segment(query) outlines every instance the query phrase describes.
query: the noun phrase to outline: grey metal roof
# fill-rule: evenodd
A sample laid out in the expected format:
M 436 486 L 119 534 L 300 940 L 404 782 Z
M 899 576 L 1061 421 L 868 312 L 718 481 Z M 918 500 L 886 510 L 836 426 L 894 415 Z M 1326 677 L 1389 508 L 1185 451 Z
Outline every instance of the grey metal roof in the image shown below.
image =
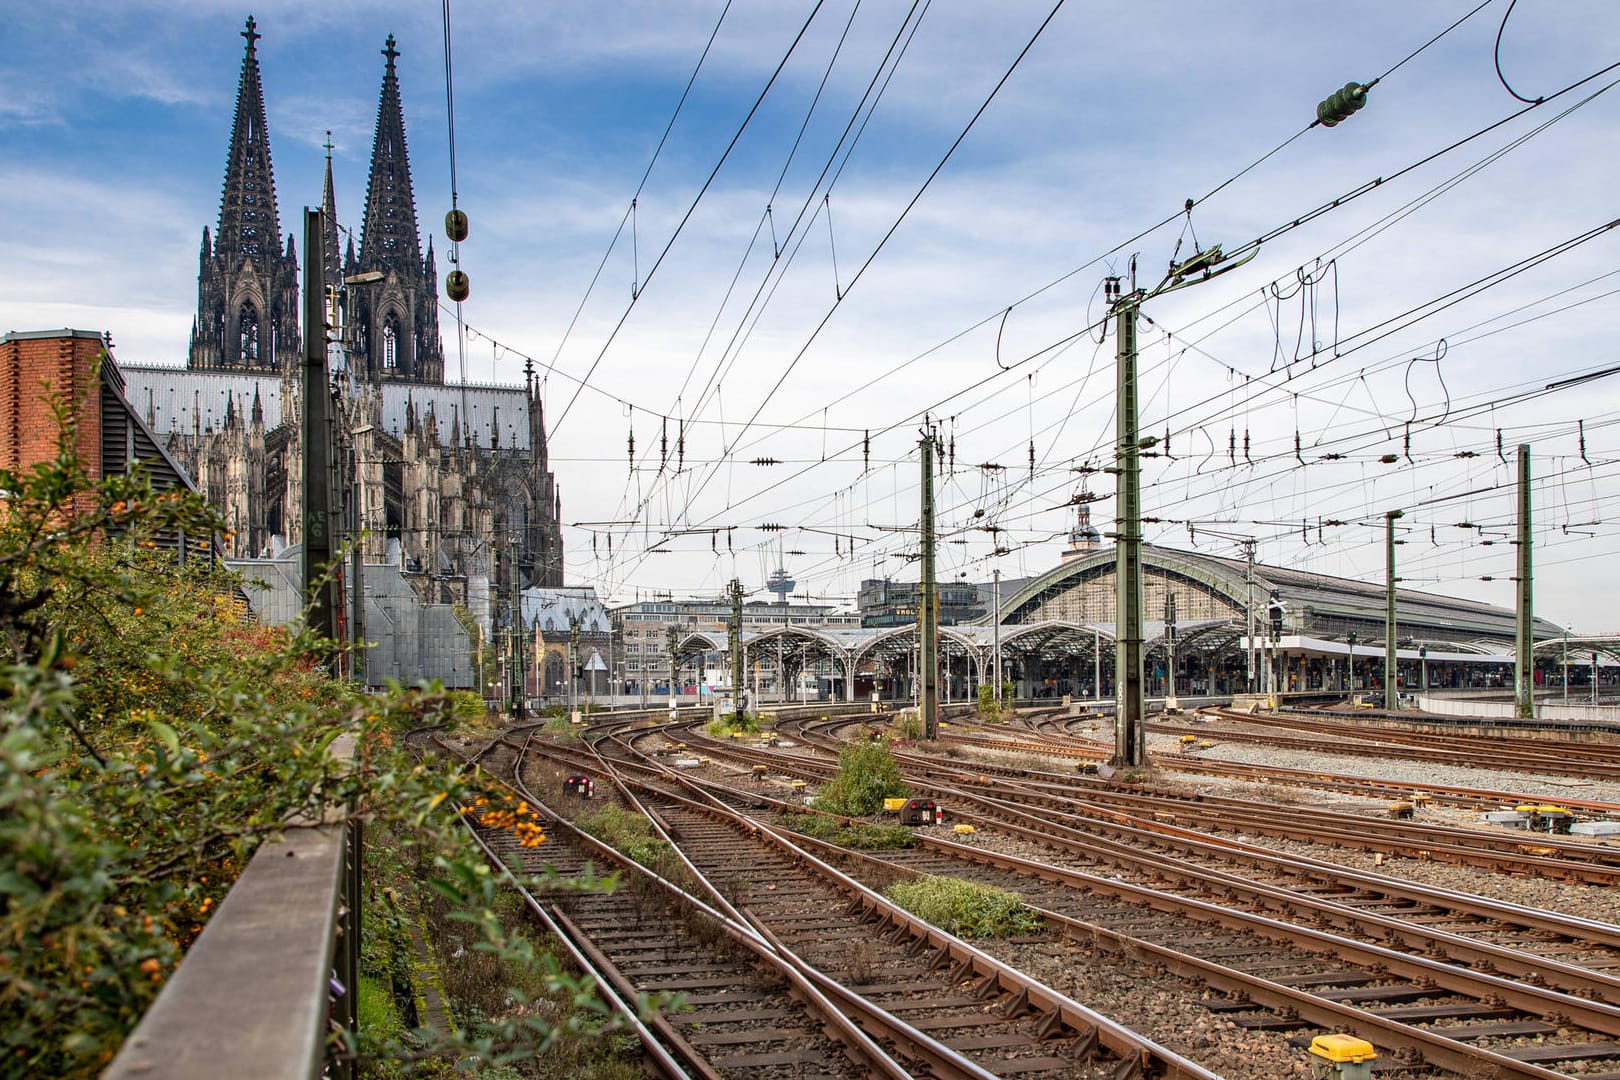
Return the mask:
M 611 632 L 611 621 L 606 609 L 597 596 L 594 589 L 589 587 L 555 588 L 531 587 L 522 591 L 522 614 L 524 626 L 530 628 L 537 626 L 544 632 L 568 632 L 575 623 L 582 634 L 607 634 Z
M 521 387 L 474 386 L 383 383 L 382 388 L 383 406 L 382 427 L 392 435 L 404 432 L 407 401 L 411 403 L 419 425 L 431 410 L 435 418 L 441 443 L 448 444 L 453 418 L 458 418 L 464 439 L 470 430 L 474 445 L 487 448 L 491 442 L 491 431 L 498 423 L 500 448 L 525 450 L 530 448 L 526 392 Z
M 163 436 L 222 426 L 229 402 L 246 419 L 257 393 L 263 412 L 266 431 L 282 425 L 282 377 L 273 373 L 195 371 L 180 367 L 119 364 L 126 383 L 126 397 L 135 413 L 144 419 L 150 411 L 153 433 Z M 498 424 L 500 447 L 525 450 L 530 446 L 526 392 L 522 386 L 427 384 L 383 382 L 381 429 L 395 435 L 404 432 L 408 402 L 421 423 L 431 411 L 435 418 L 441 442 L 448 445 L 453 418 L 459 421 L 464 438 L 470 433 L 475 446 L 489 447 L 493 428 Z
M 1269 591 L 1276 589 L 1287 604 L 1289 628 L 1316 631 L 1333 620 L 1381 627 L 1384 620 L 1385 588 L 1381 581 L 1364 581 L 1257 563 L 1254 569 L 1254 602 L 1262 609 Z M 1396 593 L 1401 636 L 1461 641 L 1513 638 L 1516 614 L 1510 609 L 1469 600 L 1397 588 Z M 1247 594 L 1247 565 L 1243 560 L 1144 544 L 1143 566 L 1187 575 L 1237 599 L 1240 607 Z M 1111 547 L 1065 563 L 1026 583 L 1015 597 L 1003 596 L 1003 618 L 1015 617 L 1018 608 L 1060 593 L 1084 575 L 1110 572 L 1115 556 Z M 1546 619 L 1535 619 L 1534 634 L 1538 639 L 1559 635 L 1563 629 Z

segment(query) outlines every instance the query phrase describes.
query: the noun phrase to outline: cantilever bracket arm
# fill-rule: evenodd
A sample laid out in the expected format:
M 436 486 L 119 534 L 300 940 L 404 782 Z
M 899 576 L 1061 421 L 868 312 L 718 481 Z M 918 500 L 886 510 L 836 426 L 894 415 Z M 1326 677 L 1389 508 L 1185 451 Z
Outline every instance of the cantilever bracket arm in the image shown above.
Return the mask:
M 1172 272 L 1158 285 L 1143 296 L 1143 300 L 1149 299 L 1190 286 L 1206 282 L 1244 265 L 1253 260 L 1259 253 L 1260 245 L 1255 243 L 1247 253 L 1234 259 L 1228 259 L 1204 268 L 1200 276 L 1193 278 L 1181 277 Z

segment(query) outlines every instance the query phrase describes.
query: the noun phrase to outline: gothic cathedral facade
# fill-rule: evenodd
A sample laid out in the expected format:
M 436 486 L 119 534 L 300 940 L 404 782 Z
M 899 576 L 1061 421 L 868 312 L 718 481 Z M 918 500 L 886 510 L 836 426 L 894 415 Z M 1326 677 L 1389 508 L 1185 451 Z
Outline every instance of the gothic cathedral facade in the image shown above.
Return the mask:
M 438 278 L 430 235 L 424 250 L 418 227 L 393 37 L 388 36 L 360 240 L 341 244 L 329 146 L 322 198 L 325 228 L 320 259 L 328 295 L 343 296 L 343 334 L 330 352 L 342 485 L 368 561 L 397 561 L 426 601 L 466 603 L 485 626 L 495 589 L 563 585 L 560 495 L 548 462 L 543 405 L 531 371 L 520 387 L 447 383 L 438 320 Z M 260 36 L 249 17 L 217 230 L 204 229 L 199 257 L 198 302 L 184 366 L 122 365 L 128 400 L 231 524 L 228 554 L 243 559 L 274 553 L 301 540 L 299 396 L 303 356 L 298 255 L 293 237 L 282 235 L 256 43 Z

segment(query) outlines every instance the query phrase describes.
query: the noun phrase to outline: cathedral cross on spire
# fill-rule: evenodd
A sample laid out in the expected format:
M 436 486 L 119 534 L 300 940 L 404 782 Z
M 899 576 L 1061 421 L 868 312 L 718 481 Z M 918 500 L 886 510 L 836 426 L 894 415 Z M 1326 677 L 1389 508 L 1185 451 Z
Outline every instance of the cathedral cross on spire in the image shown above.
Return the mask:
M 329 162 L 331 158 L 331 152 L 334 148 L 334 144 L 331 139 L 332 131 L 329 129 L 325 131 L 326 137 L 326 141 L 323 145 L 326 151 L 326 156 Z
M 246 29 L 239 33 L 247 40 L 249 52 L 254 50 L 256 41 L 263 36 L 256 32 L 256 23 L 254 17 L 250 14 L 246 21 Z
M 387 59 L 387 66 L 389 70 L 393 69 L 395 59 L 400 55 L 398 51 L 395 47 L 395 38 L 391 33 L 386 40 L 385 49 L 381 52 Z

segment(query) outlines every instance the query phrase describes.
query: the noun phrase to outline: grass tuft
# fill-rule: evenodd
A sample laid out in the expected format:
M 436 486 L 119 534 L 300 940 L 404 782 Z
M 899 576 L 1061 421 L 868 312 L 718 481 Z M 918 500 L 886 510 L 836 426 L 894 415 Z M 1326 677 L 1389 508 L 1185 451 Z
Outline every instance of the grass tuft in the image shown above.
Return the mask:
M 913 847 L 916 835 L 909 829 L 898 825 L 864 823 L 845 825 L 837 818 L 814 814 L 791 814 L 780 819 L 780 823 L 790 830 L 848 848 L 859 850 L 887 850 Z
M 949 877 L 928 876 L 894 884 L 884 894 L 907 911 L 962 938 L 991 938 L 1016 936 L 1040 931 L 1044 925 L 1039 917 L 1014 893 L 995 887 Z

